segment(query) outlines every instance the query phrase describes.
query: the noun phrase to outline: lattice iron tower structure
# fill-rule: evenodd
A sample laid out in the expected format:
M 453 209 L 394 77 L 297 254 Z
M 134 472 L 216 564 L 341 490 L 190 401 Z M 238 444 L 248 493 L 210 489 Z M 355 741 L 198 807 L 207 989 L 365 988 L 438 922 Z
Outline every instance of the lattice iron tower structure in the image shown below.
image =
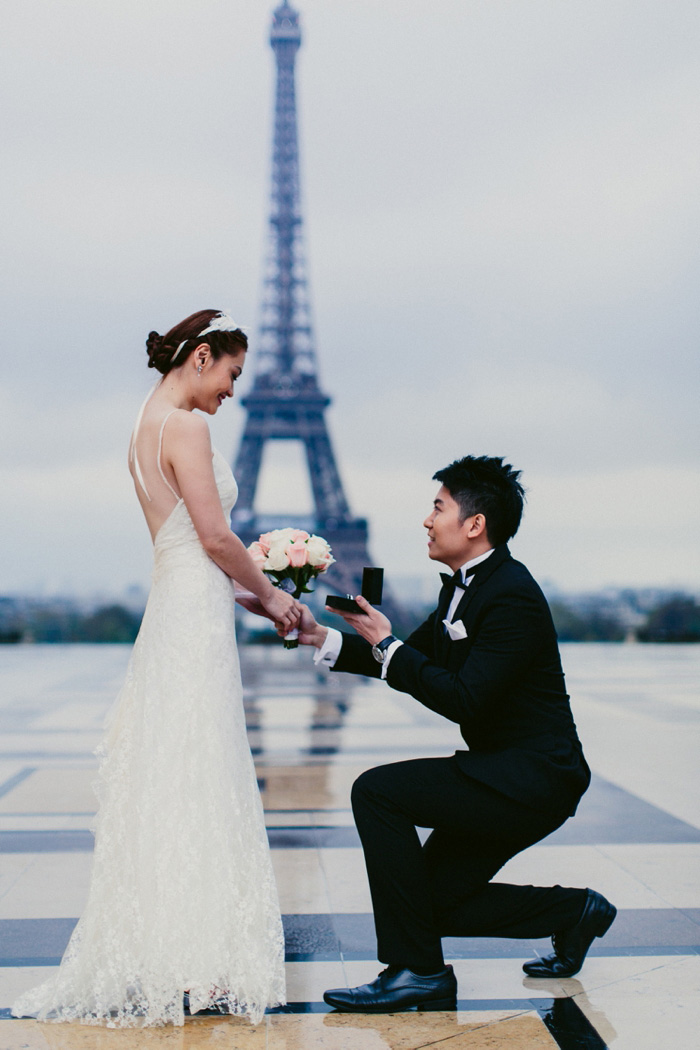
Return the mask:
M 232 514 L 232 527 L 246 545 L 271 528 L 290 525 L 320 534 L 330 542 L 337 563 L 322 579 L 340 592 L 356 593 L 360 590 L 362 568 L 369 565 L 367 520 L 352 516 L 343 489 L 325 422 L 325 411 L 332 401 L 319 388 L 303 246 L 295 86 L 295 59 L 302 41 L 298 13 L 284 0 L 274 11 L 270 39 L 277 66 L 270 227 L 270 250 L 266 265 L 256 373 L 251 391 L 241 400 L 247 416 L 233 471 L 239 484 L 239 498 Z M 311 517 L 258 515 L 254 507 L 265 442 L 294 439 L 304 445 L 315 509 Z

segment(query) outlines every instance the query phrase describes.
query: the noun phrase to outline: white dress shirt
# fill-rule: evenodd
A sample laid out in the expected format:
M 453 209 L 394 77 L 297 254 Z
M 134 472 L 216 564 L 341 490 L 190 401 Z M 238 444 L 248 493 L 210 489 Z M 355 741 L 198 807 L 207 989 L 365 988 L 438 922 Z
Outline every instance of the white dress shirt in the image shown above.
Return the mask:
M 340 631 L 334 628 L 328 628 L 328 633 L 323 645 L 314 654 L 314 664 L 333 668 L 341 650 L 343 637 Z M 493 548 L 483 554 L 465 563 L 460 570 L 466 588 L 472 583 L 473 575 L 464 579 L 464 572 L 485 561 L 493 552 Z M 404 643 L 397 639 L 387 648 L 381 672 L 381 678 L 385 680 L 390 661 L 395 651 Z M 446 620 L 451 623 L 463 595 L 460 588 L 455 588 L 455 592 L 449 607 Z

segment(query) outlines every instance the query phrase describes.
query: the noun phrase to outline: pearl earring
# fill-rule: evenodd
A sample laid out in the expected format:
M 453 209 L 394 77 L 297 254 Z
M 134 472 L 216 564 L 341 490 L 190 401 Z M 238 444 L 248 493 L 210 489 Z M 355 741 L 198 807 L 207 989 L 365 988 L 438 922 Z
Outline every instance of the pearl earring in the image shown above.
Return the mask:
M 197 369 L 197 373 L 200 377 L 201 375 L 203 367 L 203 366 L 200 362 L 200 364 Z

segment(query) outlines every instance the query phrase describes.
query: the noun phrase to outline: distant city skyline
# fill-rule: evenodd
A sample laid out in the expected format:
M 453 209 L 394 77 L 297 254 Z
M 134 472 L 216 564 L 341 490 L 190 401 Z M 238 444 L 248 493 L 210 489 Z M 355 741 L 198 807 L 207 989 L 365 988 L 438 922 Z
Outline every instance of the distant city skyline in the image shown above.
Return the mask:
M 659 0 L 535 0 L 530 4 L 355 0 L 351 6 L 299 0 L 305 43 L 297 61 L 303 197 L 321 385 L 334 399 L 327 420 L 352 513 L 369 518 L 372 558 L 392 575 L 438 581 L 420 526 L 435 493 L 434 471 L 466 452 L 504 455 L 522 471 L 529 498 L 523 526 L 510 547 L 539 577 L 567 591 L 653 586 L 697 592 L 700 587 L 698 432 L 698 124 L 700 8 L 686 0 L 670 9 Z M 147 587 L 152 554 L 126 466 L 127 436 L 150 383 L 143 343 L 151 327 L 163 331 L 196 308 L 229 307 L 251 332 L 251 351 L 241 392 L 252 384 L 267 214 L 274 68 L 266 37 L 274 2 L 205 0 L 176 8 L 164 0 L 105 7 L 76 0 L 69 13 L 46 0 L 26 6 L 14 1 L 3 42 L 10 94 L 3 111 L 6 282 L 2 294 L 6 364 L 0 381 L 0 593 L 117 593 L 132 583 Z M 260 509 L 303 511 L 308 488 L 296 449 L 278 448 L 265 464 Z M 244 413 L 229 402 L 211 423 L 213 441 L 230 461 L 237 447 Z

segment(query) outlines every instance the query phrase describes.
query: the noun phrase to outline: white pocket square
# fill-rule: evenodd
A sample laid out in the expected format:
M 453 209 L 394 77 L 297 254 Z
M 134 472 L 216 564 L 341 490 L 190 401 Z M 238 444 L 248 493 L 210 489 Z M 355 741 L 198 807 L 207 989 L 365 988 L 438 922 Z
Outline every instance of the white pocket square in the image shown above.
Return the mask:
M 449 622 L 446 618 L 443 623 L 451 640 L 455 641 L 462 640 L 467 638 L 467 632 L 462 621 Z

